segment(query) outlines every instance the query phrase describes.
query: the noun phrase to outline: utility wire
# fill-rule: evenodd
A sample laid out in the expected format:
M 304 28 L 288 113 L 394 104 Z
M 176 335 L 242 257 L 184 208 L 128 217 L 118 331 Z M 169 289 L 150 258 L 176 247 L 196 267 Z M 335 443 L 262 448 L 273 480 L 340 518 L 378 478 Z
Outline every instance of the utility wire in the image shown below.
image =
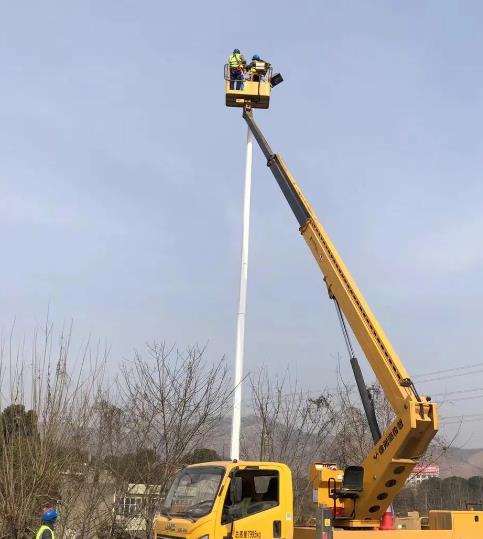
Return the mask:
M 302 394 L 307 396 L 314 395 L 318 395 L 323 394 L 329 392 L 334 392 L 338 390 L 338 387 L 326 387 L 319 389 L 315 389 L 306 391 L 302 390 L 297 392 L 289 392 L 285 393 L 280 397 L 285 398 L 292 397 L 296 395 Z M 439 392 L 435 393 L 431 392 L 431 397 L 446 397 L 452 395 L 459 395 L 457 394 L 465 395 L 468 393 L 479 391 L 483 391 L 483 387 L 478 388 L 464 389 L 445 392 Z M 481 395 L 469 395 L 465 397 L 457 398 L 452 398 L 448 400 L 455 401 L 465 400 L 468 399 L 483 398 L 483 394 Z M 418 381 L 418 384 L 428 382 L 433 380 L 427 379 L 429 380 Z M 445 379 L 454 377 L 453 376 L 449 376 L 444 378 Z M 464 374 L 474 374 L 472 372 Z M 352 390 L 356 390 L 353 387 Z
M 423 373 L 413 376 L 413 378 L 418 384 L 444 380 L 456 377 L 461 377 L 476 374 L 483 373 L 483 362 L 477 363 Z M 351 357 L 355 355 L 353 347 L 348 333 L 348 329 L 340 309 L 338 302 L 334 300 L 337 314 L 341 326 L 344 339 L 348 352 Z M 289 398 L 301 394 L 306 396 L 313 395 L 318 395 L 333 391 L 337 391 L 339 387 L 324 387 L 324 388 L 305 391 L 284 393 L 281 398 Z M 448 392 L 431 393 L 431 397 L 435 397 L 441 396 L 445 397 L 449 395 L 464 394 L 480 390 L 483 391 L 483 387 L 479 388 L 466 389 Z M 483 398 L 482 395 L 450 399 L 454 401 L 479 398 Z M 437 376 L 433 379 L 433 375 L 445 374 L 445 376 Z M 471 370 L 469 372 L 459 372 L 459 371 Z M 478 367 L 482 369 L 472 370 Z
M 445 373 L 457 371 L 470 369 L 478 367 L 483 367 L 483 362 L 479 362 L 479 363 L 461 366 L 445 369 L 435 371 L 431 371 L 427 373 L 421 373 L 414 376 L 413 377 L 413 378 L 417 378 L 424 377 L 436 374 L 440 374 Z
M 464 424 L 465 425 L 468 423 L 483 422 L 483 414 L 470 414 L 458 416 L 444 416 L 440 418 L 442 423 L 447 426 L 448 425 L 456 425 L 456 424 L 460 425 Z
M 444 376 L 433 378 L 417 379 L 418 384 L 422 383 L 426 383 L 444 380 L 452 378 L 461 377 L 476 374 L 482 373 L 483 369 L 473 371 L 453 374 L 449 374 Z
M 478 387 L 480 388 L 465 389 L 450 391 L 446 392 L 432 393 L 432 396 L 445 396 L 457 394 L 464 394 L 477 391 L 483 391 L 483 387 Z
M 441 416 L 442 421 L 443 420 L 450 419 L 472 418 L 470 417 L 482 417 L 483 419 L 483 413 L 476 413 L 472 414 L 463 414 L 451 416 Z
M 465 426 L 468 423 L 482 422 L 483 424 L 483 416 L 479 418 L 462 419 L 456 420 L 444 421 L 443 423 L 445 426 L 450 425 L 463 424 L 464 422 Z
M 476 395 L 465 397 L 452 398 L 448 399 L 448 402 L 458 402 L 463 401 L 476 399 L 483 398 L 483 394 L 479 395 Z M 444 400 L 443 403 L 445 402 Z

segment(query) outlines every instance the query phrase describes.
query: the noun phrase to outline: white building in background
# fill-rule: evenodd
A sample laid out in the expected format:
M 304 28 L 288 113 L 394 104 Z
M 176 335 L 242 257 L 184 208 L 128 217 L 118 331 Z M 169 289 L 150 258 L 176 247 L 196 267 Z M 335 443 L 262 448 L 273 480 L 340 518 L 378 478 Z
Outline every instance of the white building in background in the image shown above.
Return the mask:
M 440 474 L 440 468 L 438 464 L 434 464 L 430 465 L 416 465 L 414 468 L 412 473 L 407 480 L 406 484 L 412 486 L 419 485 L 421 482 L 430 478 L 439 478 Z
M 133 537 L 145 537 L 147 513 L 145 511 L 146 503 L 152 504 L 160 500 L 161 492 L 161 487 L 158 485 L 136 484 L 129 484 L 126 490 L 120 494 L 114 495 L 114 504 L 116 511 L 116 522 Z

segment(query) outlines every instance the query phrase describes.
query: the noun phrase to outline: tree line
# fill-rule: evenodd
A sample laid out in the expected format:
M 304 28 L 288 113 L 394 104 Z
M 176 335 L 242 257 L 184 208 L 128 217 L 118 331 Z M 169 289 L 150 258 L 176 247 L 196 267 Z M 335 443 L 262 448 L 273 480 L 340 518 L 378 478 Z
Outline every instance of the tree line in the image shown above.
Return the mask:
M 210 358 L 206 349 L 195 346 L 181 349 L 154 342 L 132 358 L 122 362 L 116 372 L 107 367 L 107 357 L 86 347 L 73 361 L 70 333 L 54 340 L 52 328 L 48 326 L 43 333 L 36 336 L 29 357 L 5 347 L 0 348 L 0 538 L 32 538 L 43 509 L 53 506 L 59 509 L 58 537 L 109 538 L 152 537 L 152 521 L 175 474 L 186 464 L 228 457 L 221 442 L 225 435 L 222 426 L 230 418 L 233 387 L 225 358 Z M 337 389 L 322 388 L 318 394 L 309 393 L 287 373 L 275 377 L 262 368 L 249 374 L 244 386 L 245 418 L 242 424 L 241 456 L 245 459 L 282 461 L 290 465 L 294 478 L 295 511 L 299 523 L 307 522 L 313 515 L 309 469 L 311 463 L 320 460 L 336 462 L 341 467 L 360 462 L 372 446 L 372 438 L 356 394 L 340 375 Z M 430 507 L 434 504 L 461 503 L 463 490 L 448 489 L 443 481 L 439 500 L 433 492 L 413 494 L 405 491 L 398 500 L 398 507 Z M 374 386 L 371 392 L 382 428 L 392 420 L 391 410 L 379 388 Z M 129 529 L 134 519 L 144 535 Z M 458 501 L 446 497 L 461 492 Z
M 394 503 L 396 512 L 403 514 L 409 511 L 417 511 L 423 515 L 427 515 L 430 510 L 440 509 L 455 510 L 466 510 L 470 508 L 476 510 L 483 510 L 483 476 L 474 476 L 467 479 L 461 477 L 453 476 L 444 479 L 436 478 L 429 478 L 414 486 L 406 486 L 399 494 Z

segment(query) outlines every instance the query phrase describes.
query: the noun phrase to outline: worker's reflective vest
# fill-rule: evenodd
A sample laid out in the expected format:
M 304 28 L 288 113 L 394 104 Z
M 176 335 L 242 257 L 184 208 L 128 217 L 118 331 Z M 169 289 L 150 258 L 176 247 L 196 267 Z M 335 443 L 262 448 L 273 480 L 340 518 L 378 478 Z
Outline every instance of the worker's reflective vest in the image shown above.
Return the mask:
M 43 534 L 45 531 L 49 531 L 50 533 L 49 539 L 55 539 L 55 535 L 53 530 L 48 526 L 44 524 L 39 528 L 39 529 L 36 535 L 36 539 L 45 539 L 43 538 Z
M 229 60 L 229 64 L 230 68 L 240 68 L 242 67 L 244 63 L 242 55 L 239 53 L 237 53 L 230 56 Z

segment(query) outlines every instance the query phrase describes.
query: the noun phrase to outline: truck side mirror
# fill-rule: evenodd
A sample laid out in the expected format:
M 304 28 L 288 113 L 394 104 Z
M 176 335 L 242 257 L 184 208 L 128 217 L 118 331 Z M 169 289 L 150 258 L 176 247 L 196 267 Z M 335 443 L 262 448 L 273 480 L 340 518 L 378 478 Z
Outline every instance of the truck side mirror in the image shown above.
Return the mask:
M 237 504 L 241 502 L 243 498 L 242 486 L 242 478 L 238 476 L 234 473 L 231 478 L 230 485 L 230 497 L 232 505 Z

